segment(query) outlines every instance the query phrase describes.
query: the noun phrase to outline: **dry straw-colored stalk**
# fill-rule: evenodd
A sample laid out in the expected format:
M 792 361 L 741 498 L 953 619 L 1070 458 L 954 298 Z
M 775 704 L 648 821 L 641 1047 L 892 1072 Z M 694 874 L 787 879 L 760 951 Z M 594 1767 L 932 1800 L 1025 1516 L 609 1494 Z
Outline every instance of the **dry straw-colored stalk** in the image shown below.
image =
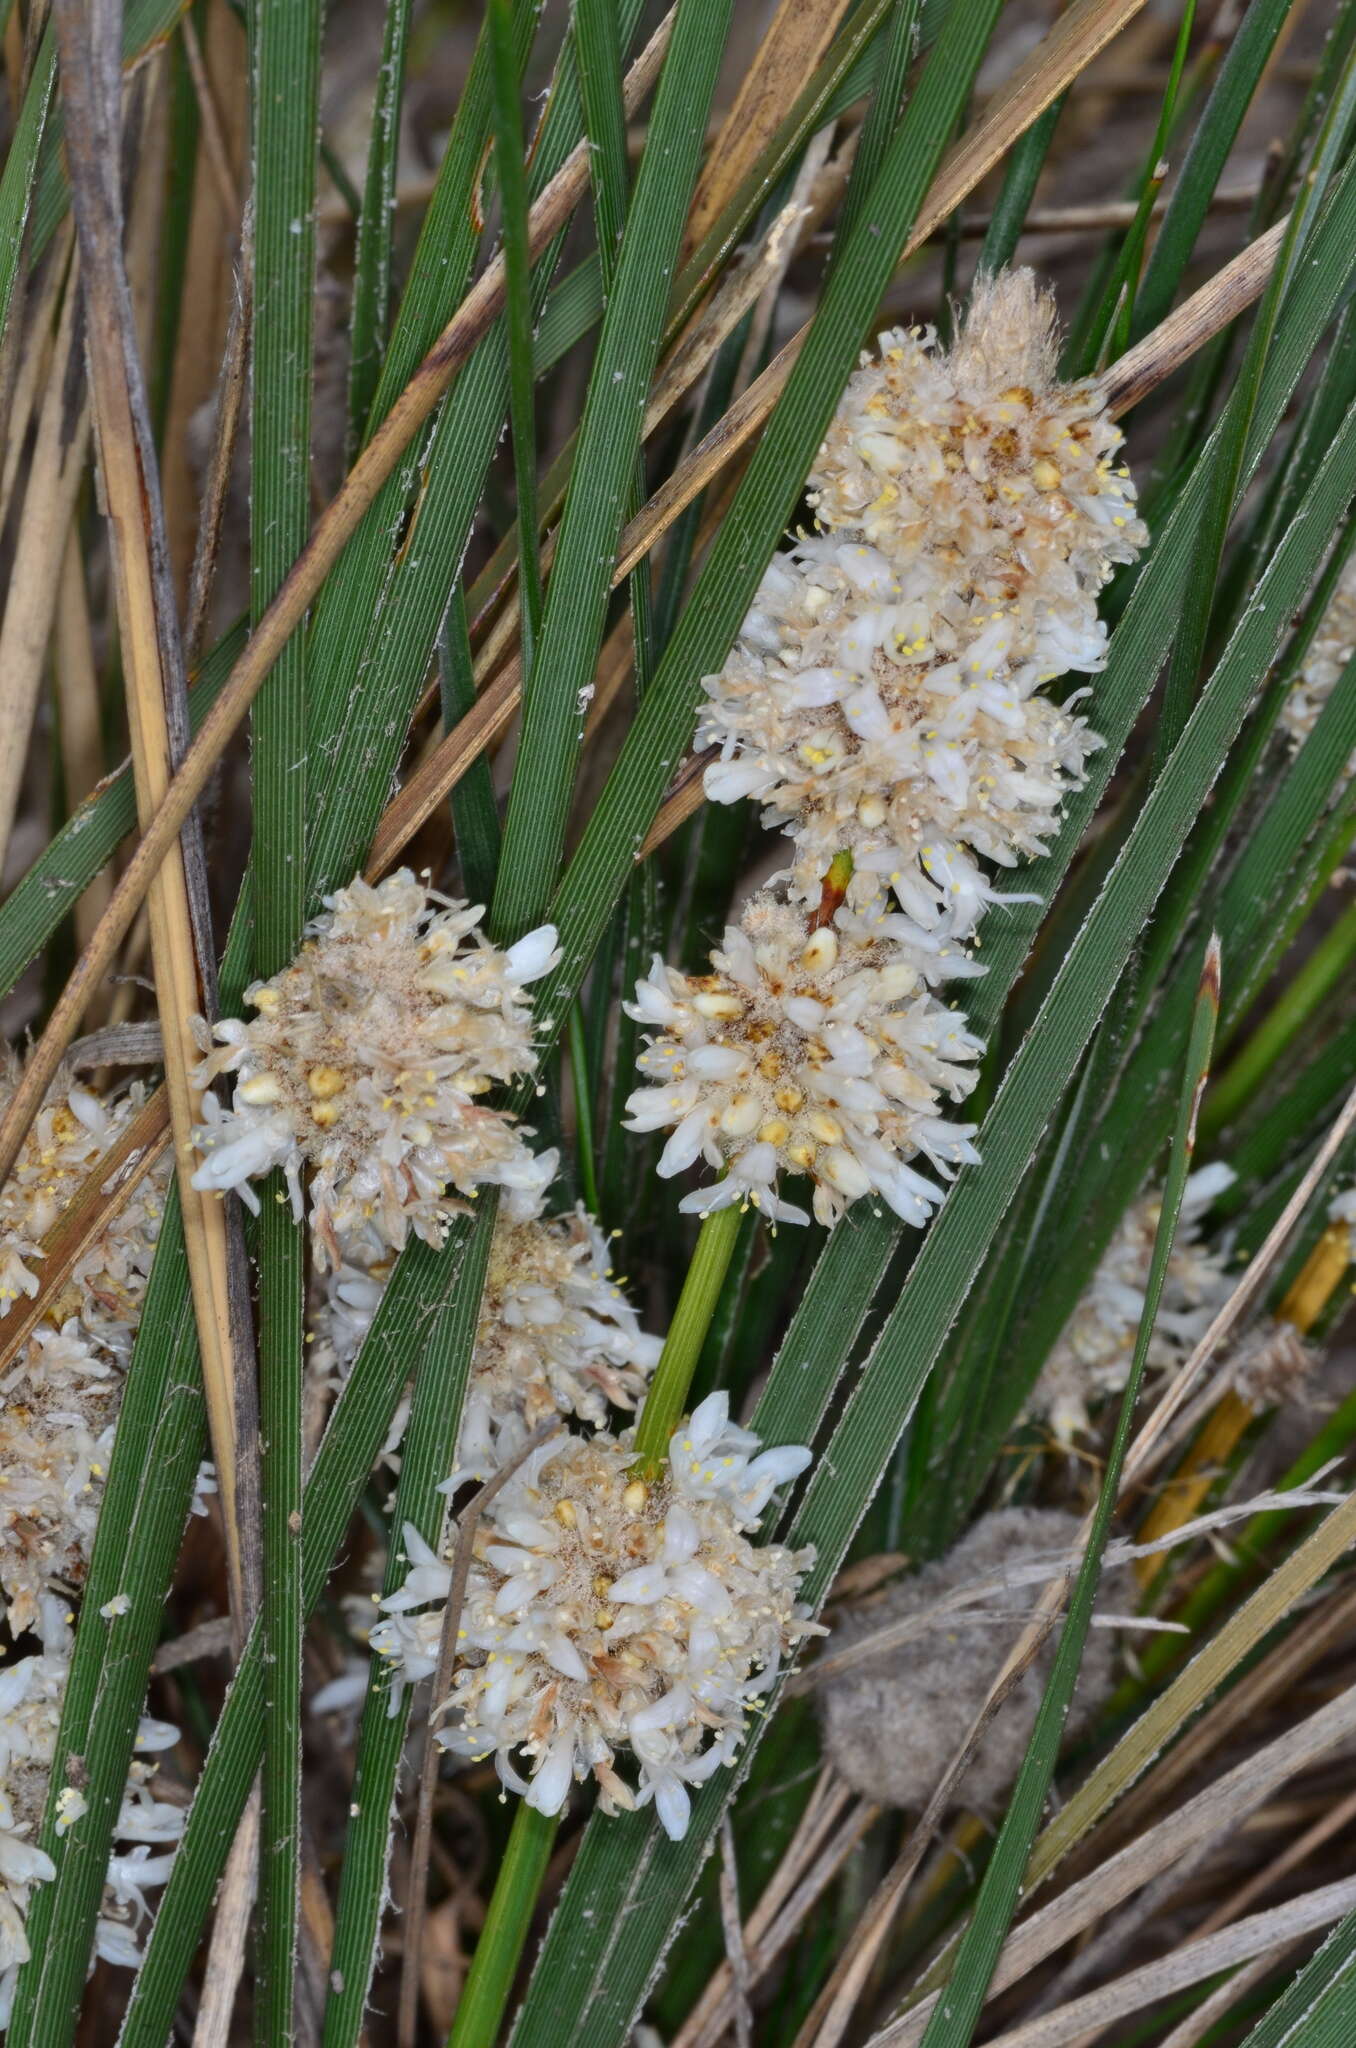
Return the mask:
M 684 254 L 691 254 L 719 217 L 728 200 L 754 171 L 761 155 L 804 85 L 823 59 L 848 8 L 849 0 L 824 0 L 810 8 L 801 0 L 780 0 L 757 51 L 749 64 L 700 175 L 685 231 Z
M 82 553 L 77 532 L 72 524 L 62 561 L 53 633 L 53 670 L 59 717 L 61 758 L 67 808 L 72 813 L 101 780 L 104 768 L 100 692 Z M 73 922 L 77 945 L 83 947 L 106 906 L 112 889 L 112 872 L 106 868 L 91 882 L 74 907 Z
M 64 222 L 44 263 L 38 287 L 26 319 L 21 319 L 18 307 L 11 308 L 10 324 L 23 330 L 18 366 L 4 427 L 3 461 L 0 465 L 0 528 L 7 524 L 13 491 L 29 441 L 29 431 L 40 396 L 46 389 L 54 339 L 53 323 L 70 265 L 73 232 L 69 221 Z
M 78 0 L 56 0 L 54 13 L 68 123 L 67 154 L 86 303 L 87 353 L 128 707 L 138 811 L 144 828 L 162 805 L 175 771 L 171 708 L 186 701 L 153 450 L 122 250 L 122 218 L 117 181 L 120 78 L 114 20 L 103 10 L 90 21 Z M 190 1076 L 199 1056 L 188 1021 L 208 1007 L 210 927 L 204 915 L 195 917 L 194 889 L 205 914 L 206 884 L 200 841 L 176 841 L 149 881 L 151 942 L 186 1249 L 225 1527 L 232 1608 L 242 1628 L 258 1592 L 241 1532 L 252 1525 L 240 1476 L 238 1404 L 246 1375 L 238 1370 L 232 1325 L 225 1206 L 193 1189 L 193 1133 L 200 1107 Z
M 1003 2033 L 993 2040 L 990 2048 L 1072 2048 L 1106 2027 L 1124 2023 L 1129 2015 L 1257 1957 L 1269 1957 L 1274 1968 L 1276 1955 L 1303 1937 L 1328 1929 L 1356 1906 L 1356 1879 L 1349 1878 L 1314 1890 L 1199 1941 L 1191 1941 L 1053 2012 Z
M 1118 1905 L 1202 1845 L 1216 1841 L 1237 1828 L 1279 1788 L 1356 1735 L 1356 1690 L 1355 1686 L 1281 1734 L 1143 1832 L 1128 1845 L 1012 1931 L 1000 1954 L 989 1993 L 997 1996 L 1067 1944 L 1096 1927 Z M 941 1992 L 935 1992 L 877 2039 L 881 2048 L 911 2048 L 920 2039 Z M 1216 1931 L 1208 1922 L 1201 1934 Z M 1240 1907 L 1252 1901 L 1242 1895 Z
M 1262 1410 L 1231 1387 L 1226 1387 L 1172 1479 L 1163 1489 L 1145 1521 L 1142 1532 L 1145 1541 L 1153 1541 L 1191 1519 Z M 1345 1280 L 1349 1262 L 1350 1232 L 1340 1223 L 1324 1231 L 1276 1312 L 1276 1320 L 1307 1336 Z M 1156 1574 L 1156 1561 L 1145 1559 L 1137 1569 L 1142 1584 L 1150 1583 Z
M 189 208 L 186 255 L 164 437 L 162 481 L 174 587 L 182 600 L 188 588 L 200 487 L 191 458 L 191 423 L 201 407 L 211 400 L 234 292 L 234 267 L 241 230 L 241 210 L 238 198 L 246 159 L 249 94 L 245 27 L 227 0 L 206 0 L 194 11 L 195 49 L 202 60 L 200 81 L 189 74 L 199 98 L 198 146 Z
M 61 315 L 40 410 L 0 629 L 0 727 L 6 738 L 0 753 L 0 861 L 8 845 L 13 826 L 58 603 L 62 565 L 88 449 L 89 413 L 83 370 L 83 299 L 78 262 L 68 268 Z

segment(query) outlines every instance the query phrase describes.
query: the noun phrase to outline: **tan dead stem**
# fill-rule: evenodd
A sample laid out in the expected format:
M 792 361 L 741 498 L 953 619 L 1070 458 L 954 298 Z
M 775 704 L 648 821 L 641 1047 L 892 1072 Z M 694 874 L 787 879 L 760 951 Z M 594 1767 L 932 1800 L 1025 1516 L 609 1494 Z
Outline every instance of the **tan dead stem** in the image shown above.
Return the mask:
M 201 45 L 191 13 L 186 13 L 180 26 L 186 62 L 199 114 L 203 153 L 215 188 L 222 219 L 230 223 L 239 222 L 242 212 L 242 200 L 230 143 L 208 72 Z
M 40 394 L 46 388 L 54 339 L 53 324 L 69 266 L 74 233 L 69 222 L 64 222 L 45 264 L 41 283 L 23 326 L 23 337 L 10 407 L 6 421 L 3 463 L 0 467 L 0 528 L 7 523 L 13 490 L 28 442 L 29 430 Z M 10 322 L 16 322 L 16 310 L 11 310 Z
M 1253 242 L 1113 365 L 1105 380 L 1110 408 L 1117 417 L 1129 411 L 1176 367 L 1234 319 L 1260 296 L 1290 224 L 1288 215 Z
M 1190 1520 L 1199 1510 L 1214 1481 L 1262 1410 L 1228 1386 L 1206 1419 L 1188 1453 L 1150 1510 L 1140 1534 L 1147 1543 Z M 1340 1223 L 1325 1230 L 1276 1312 L 1276 1320 L 1307 1336 L 1343 1282 L 1349 1265 L 1350 1231 Z M 1136 1568 L 1141 1584 L 1149 1585 L 1157 1575 L 1160 1559 L 1143 1559 Z
M 1095 1928 L 1114 1909 L 1196 1849 L 1235 1830 L 1277 1790 L 1300 1773 L 1349 1742 L 1356 1729 L 1356 1687 L 1350 1689 L 1278 1736 L 1149 1828 L 1086 1877 L 1074 1884 L 1009 1933 L 994 1972 L 989 1995 L 998 1995 L 1075 1938 Z M 941 1992 L 936 1992 L 878 2037 L 880 2048 L 911 2048 L 921 2038 Z M 1236 1902 L 1240 1911 L 1256 1894 L 1245 1888 Z M 1210 1920 L 1198 1932 L 1210 1934 L 1219 1922 Z
M 200 484 L 190 456 L 195 415 L 211 398 L 234 294 L 233 264 L 241 226 L 241 205 L 228 195 L 239 191 L 246 150 L 248 94 L 246 39 L 243 26 L 227 0 L 208 0 L 195 13 L 195 46 L 203 68 L 204 90 L 187 235 L 186 265 L 172 368 L 163 455 L 162 483 L 174 585 L 181 599 L 186 595 L 193 552 Z
M 774 1962 L 845 1859 L 862 1839 L 880 1810 L 858 1796 L 829 1768 L 824 1769 L 788 1847 L 743 1926 L 742 1936 L 751 1987 Z M 734 1975 L 728 1960 L 720 1964 L 673 2041 L 672 2048 L 714 2048 L 728 2029 L 733 2012 Z
M 212 1928 L 193 2036 L 193 2048 L 225 2048 L 231 2037 L 234 2010 L 244 1965 L 247 1939 L 253 1912 L 261 1810 L 258 1784 L 251 1792 L 232 1844 L 221 1885 L 215 1900 Z
M 83 560 L 74 523 L 63 556 L 54 626 L 53 669 L 59 716 L 61 757 L 67 809 L 71 814 L 99 783 L 104 773 L 101 707 Z M 112 889 L 112 871 L 105 867 L 81 894 L 72 914 L 77 945 L 83 947 L 107 905 Z M 94 1007 L 96 1014 L 105 997 L 101 991 Z
M 9 843 L 45 668 L 61 577 L 61 566 L 88 448 L 89 418 L 83 376 L 82 294 L 77 263 L 68 272 L 61 316 L 40 411 L 32 459 L 23 498 L 14 559 L 0 625 L 0 727 L 6 739 L 0 754 L 0 861 Z
M 118 188 L 117 87 L 109 88 L 102 23 L 89 21 L 79 0 L 56 0 L 54 12 L 67 117 L 67 152 L 87 309 L 87 353 L 129 716 L 138 811 L 144 827 L 155 814 L 174 776 L 169 705 L 184 691 L 151 441 L 122 249 Z M 205 972 L 198 958 L 185 845 L 178 839 L 148 884 L 151 941 L 184 1234 L 226 1537 L 233 1613 L 242 1630 L 258 1591 L 246 1571 L 237 1407 L 241 1390 L 231 1326 L 225 1206 L 191 1187 L 196 1160 L 190 1135 L 201 1111 L 190 1076 L 198 1058 L 189 1019 L 205 1010 Z

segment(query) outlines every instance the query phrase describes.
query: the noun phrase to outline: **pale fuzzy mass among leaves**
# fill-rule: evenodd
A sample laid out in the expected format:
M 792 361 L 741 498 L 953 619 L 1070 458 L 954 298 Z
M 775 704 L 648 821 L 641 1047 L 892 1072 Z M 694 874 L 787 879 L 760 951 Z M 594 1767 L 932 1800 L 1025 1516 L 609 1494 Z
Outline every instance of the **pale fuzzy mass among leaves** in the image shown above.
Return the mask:
M 870 1800 L 918 1812 L 925 1807 L 959 1749 L 1010 1653 L 1033 1615 L 1040 1587 L 1000 1584 L 1008 1572 L 1050 1559 L 1053 1572 L 1079 1538 L 1080 1518 L 1059 1509 L 1003 1508 L 982 1517 L 943 1557 L 898 1580 L 877 1597 L 834 1618 L 833 1650 L 862 1645 L 862 1658 L 822 1682 L 817 1694 L 827 1756 L 848 1783 Z M 1056 1652 L 1058 1635 L 1049 1636 L 985 1730 L 956 1790 L 956 1803 L 984 1814 L 1001 1807 L 1022 1762 Z M 1093 1629 L 1080 1666 L 1078 1691 L 1067 1731 L 1074 1736 L 1089 1723 L 1111 1691 L 1116 1665 L 1112 1632 Z M 1101 1586 L 1100 1602 L 1113 1611 L 1134 1606 L 1133 1582 L 1123 1570 Z M 994 1578 L 1000 1587 L 966 1607 L 929 1611 L 964 1588 Z M 919 1628 L 898 1645 L 868 1653 L 864 1646 L 873 1635 L 908 1622 Z
M 1157 1194 L 1145 1194 L 1125 1212 L 1091 1282 L 1047 1360 L 1031 1397 L 1028 1411 L 1066 1445 L 1089 1428 L 1093 1409 L 1125 1387 L 1143 1311 L 1161 1205 Z M 1216 1165 L 1197 1172 L 1188 1180 L 1146 1362 L 1149 1372 L 1160 1372 L 1184 1360 L 1232 1289 L 1226 1247 L 1201 1240 L 1201 1219 L 1234 1177 L 1229 1168 Z

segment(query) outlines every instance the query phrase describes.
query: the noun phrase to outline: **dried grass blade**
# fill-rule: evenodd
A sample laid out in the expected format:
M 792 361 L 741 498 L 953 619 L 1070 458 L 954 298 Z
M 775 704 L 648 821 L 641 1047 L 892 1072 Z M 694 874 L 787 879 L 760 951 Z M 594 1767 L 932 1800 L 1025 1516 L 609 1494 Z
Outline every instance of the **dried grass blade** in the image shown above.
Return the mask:
M 781 0 L 746 68 L 743 81 L 711 147 L 690 208 L 684 243 L 685 254 L 694 250 L 755 165 L 811 75 L 825 55 L 849 6 L 849 0 L 824 0 L 822 5 L 807 7 L 802 0 Z
M 7 741 L 0 755 L 0 860 L 8 846 L 28 754 L 28 742 L 46 669 L 48 645 L 56 615 L 62 564 L 88 449 L 89 412 L 82 374 L 83 332 L 82 294 L 78 263 L 71 264 L 38 423 L 33 454 L 24 494 L 0 632 L 0 725 Z
M 1305 1893 L 1283 1905 L 1251 1917 L 1222 1932 L 1178 1948 L 1049 2014 L 996 2036 L 990 2048 L 1072 2048 L 1092 2030 L 1123 2023 L 1127 2017 L 1178 1990 L 1185 1989 L 1258 1956 L 1272 1954 L 1310 1933 L 1329 1927 L 1356 1908 L 1356 1879 L 1348 1879 Z
M 1155 1824 L 1017 1928 L 1006 1940 L 990 1989 L 990 1997 L 1006 1989 L 1133 1894 L 1198 1847 L 1237 1827 L 1281 1786 L 1350 1739 L 1356 1728 L 1356 1688 L 1348 1688 L 1338 1698 L 1283 1733 Z M 937 1992 L 872 2038 L 871 2048 L 914 2048 L 942 1992 Z M 1208 1921 L 1198 1932 L 1213 1933 L 1216 1926 Z

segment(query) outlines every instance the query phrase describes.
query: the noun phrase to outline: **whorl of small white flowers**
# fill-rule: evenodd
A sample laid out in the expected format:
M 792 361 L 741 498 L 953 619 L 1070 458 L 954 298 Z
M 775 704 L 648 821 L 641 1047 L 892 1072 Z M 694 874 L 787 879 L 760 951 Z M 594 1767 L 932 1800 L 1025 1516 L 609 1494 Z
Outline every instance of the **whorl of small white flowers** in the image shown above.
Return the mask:
M 32 1626 L 42 1593 L 54 1581 L 75 1587 L 83 1579 L 95 1527 L 126 1363 L 140 1317 L 171 1164 L 166 1158 L 142 1177 L 103 1233 L 89 1245 L 0 1379 L 0 1597 L 16 1634 Z M 0 1317 L 18 1298 L 37 1295 L 42 1275 L 42 1240 L 90 1173 L 96 1169 L 145 1099 L 139 1086 L 111 1100 L 73 1086 L 55 1091 L 46 1101 L 0 1194 Z
M 551 1415 L 571 1416 L 598 1428 L 607 1420 L 608 1404 L 627 1410 L 635 1408 L 661 1349 L 661 1340 L 642 1332 L 639 1317 L 612 1274 L 605 1237 L 581 1205 L 566 1215 L 547 1216 L 541 1196 L 517 1193 L 501 1204 L 490 1252 L 453 1477 L 487 1477 L 500 1467 L 499 1441 L 508 1423 L 514 1440 Z M 343 1378 L 379 1305 L 390 1268 L 389 1259 L 365 1263 L 347 1252 L 343 1264 L 323 1277 L 312 1319 L 311 1369 Z M 554 1179 L 560 1155 L 550 1152 L 537 1156 L 543 1189 Z
M 232 1107 L 227 1112 L 208 1094 L 195 1140 L 205 1160 L 193 1183 L 203 1189 L 234 1189 L 255 1206 L 248 1182 L 281 1165 L 300 1217 L 303 1173 L 308 1173 L 317 1259 L 338 1266 L 341 1236 L 367 1236 L 398 1251 L 410 1230 L 431 1243 L 441 1243 L 451 1215 L 485 1183 L 513 1186 L 532 1171 L 529 1156 L 508 1119 L 476 1098 L 535 1065 L 529 1004 L 522 990 L 556 963 L 555 928 L 546 925 L 501 951 L 478 930 L 483 909 L 438 898 L 405 869 L 373 887 L 358 879 L 330 898 L 291 966 L 245 993 L 257 1014 L 248 1022 L 224 1019 L 213 1028 L 218 1045 L 195 1072 L 200 1087 L 227 1071 L 236 1076 Z
M 561 1810 L 573 1781 L 595 1777 L 605 1812 L 654 1804 L 665 1831 L 677 1840 L 688 1826 L 690 1788 L 735 1756 L 751 1711 L 797 1643 L 817 1627 L 796 1607 L 796 1585 L 813 1556 L 748 1540 L 773 1491 L 804 1469 L 811 1454 L 799 1446 L 763 1451 L 756 1436 L 729 1423 L 726 1395 L 705 1400 L 673 1437 L 663 1477 L 648 1483 L 635 1477 L 631 1436 L 556 1437 L 534 1450 L 489 1504 L 476 1532 L 450 1702 L 456 1719 L 440 1739 L 454 1754 L 478 1760 L 492 1753 L 502 1781 L 544 1814 Z M 371 1639 L 407 1682 L 435 1670 L 452 1567 L 406 1528 L 412 1570 Z M 618 1750 L 630 1751 L 639 1781 L 633 1790 L 616 1769 Z
M 1307 1384 L 1313 1375 L 1319 1356 L 1291 1323 L 1267 1317 L 1245 1333 L 1226 1361 L 1228 1384 L 1241 1401 L 1257 1412 L 1297 1400 L 1303 1405 Z
M 672 1131 L 657 1170 L 673 1176 L 700 1158 L 726 1172 L 721 1180 L 684 1197 L 679 1207 L 703 1215 L 734 1202 L 753 1202 L 772 1220 L 806 1222 L 805 1212 L 779 1198 L 776 1182 L 783 1172 L 811 1177 L 815 1217 L 829 1225 L 859 1196 L 877 1194 L 907 1223 L 925 1222 L 943 1190 L 907 1162 L 922 1155 L 943 1178 L 977 1156 L 969 1140 L 974 1126 L 948 1121 L 942 1105 L 962 1100 L 974 1086 L 982 1046 L 959 1015 L 931 994 L 930 982 L 971 969 L 960 949 L 937 944 L 897 913 L 866 921 L 844 910 L 812 932 L 801 907 L 756 894 L 712 956 L 712 973 L 692 978 L 656 959 L 627 1013 L 652 1029 L 638 1063 L 648 1082 L 628 1099 L 629 1129 Z
M 1356 652 L 1356 551 L 1347 559 L 1321 623 L 1301 667 L 1301 671 L 1282 708 L 1281 721 L 1296 748 L 1311 734 L 1335 687 Z M 1348 773 L 1356 773 L 1356 753 L 1348 763 Z
M 1150 1193 L 1128 1208 L 1092 1279 L 1044 1367 L 1030 1400 L 1028 1414 L 1047 1423 L 1057 1440 L 1066 1444 L 1089 1427 L 1089 1408 L 1125 1387 L 1146 1298 L 1145 1294 L 1160 1211 L 1160 1197 Z M 1187 1181 L 1174 1245 L 1168 1259 L 1164 1289 L 1147 1358 L 1147 1370 L 1160 1371 L 1181 1362 L 1204 1333 L 1233 1286 L 1223 1249 L 1199 1242 L 1200 1219 L 1234 1177 L 1230 1168 L 1217 1164 L 1199 1170 Z
M 47 1097 L 0 1192 L 0 1319 L 17 1299 L 38 1294 L 42 1275 L 42 1241 L 100 1160 L 106 1156 L 146 1100 L 140 1083 L 108 1099 L 78 1085 L 57 1085 Z M 107 1228 L 80 1256 L 52 1310 L 52 1319 L 60 1324 L 77 1315 L 92 1344 L 123 1359 L 129 1354 L 160 1224 L 170 1165 L 163 1161 L 143 1177 Z M 9 1054 L 0 1084 L 0 1094 L 7 1103 L 17 1082 L 20 1064 Z
M 1329 1209 L 1329 1220 L 1335 1225 L 1346 1225 L 1350 1234 L 1349 1260 L 1356 1263 L 1356 1183 L 1334 1196 Z
M 42 1649 L 0 1670 L 0 2028 L 7 2024 L 17 1972 L 29 1954 L 26 1920 L 33 1889 L 55 1877 L 54 1864 L 36 1842 L 47 1801 L 63 1699 L 70 1669 L 71 1632 L 64 1602 L 44 1594 L 36 1616 Z M 121 1808 L 96 1935 L 96 1952 L 103 1960 L 134 1968 L 140 1960 L 136 1929 L 146 1913 L 145 1892 L 164 1884 L 186 1818 L 184 1809 L 153 1797 L 147 1785 L 152 1766 L 134 1760 Z M 169 1746 L 179 1738 L 176 1728 L 144 1717 L 138 1729 L 137 1748 L 143 1755 Z M 68 1784 L 59 1797 L 57 1827 L 63 1834 L 78 1825 L 87 1808 L 78 1788 Z
M 976 856 L 1008 868 L 1043 851 L 1100 740 L 1077 715 L 1035 693 L 1061 675 L 1103 667 L 1106 638 L 1096 599 L 1114 564 L 1129 561 L 1146 541 L 1127 470 L 1114 464 L 1121 442 L 1096 383 L 1057 384 L 1052 302 L 1024 269 L 977 286 L 960 340 L 943 351 L 931 329 L 886 332 L 849 382 L 809 480 L 818 531 L 773 561 L 723 672 L 704 681 L 710 699 L 697 737 L 722 755 L 706 772 L 706 794 L 718 802 L 757 796 L 796 842 L 792 890 L 813 903 L 826 865 L 843 848 L 855 857 L 849 902 L 864 909 L 887 882 L 912 918 L 956 937 L 969 937 L 994 891 Z

